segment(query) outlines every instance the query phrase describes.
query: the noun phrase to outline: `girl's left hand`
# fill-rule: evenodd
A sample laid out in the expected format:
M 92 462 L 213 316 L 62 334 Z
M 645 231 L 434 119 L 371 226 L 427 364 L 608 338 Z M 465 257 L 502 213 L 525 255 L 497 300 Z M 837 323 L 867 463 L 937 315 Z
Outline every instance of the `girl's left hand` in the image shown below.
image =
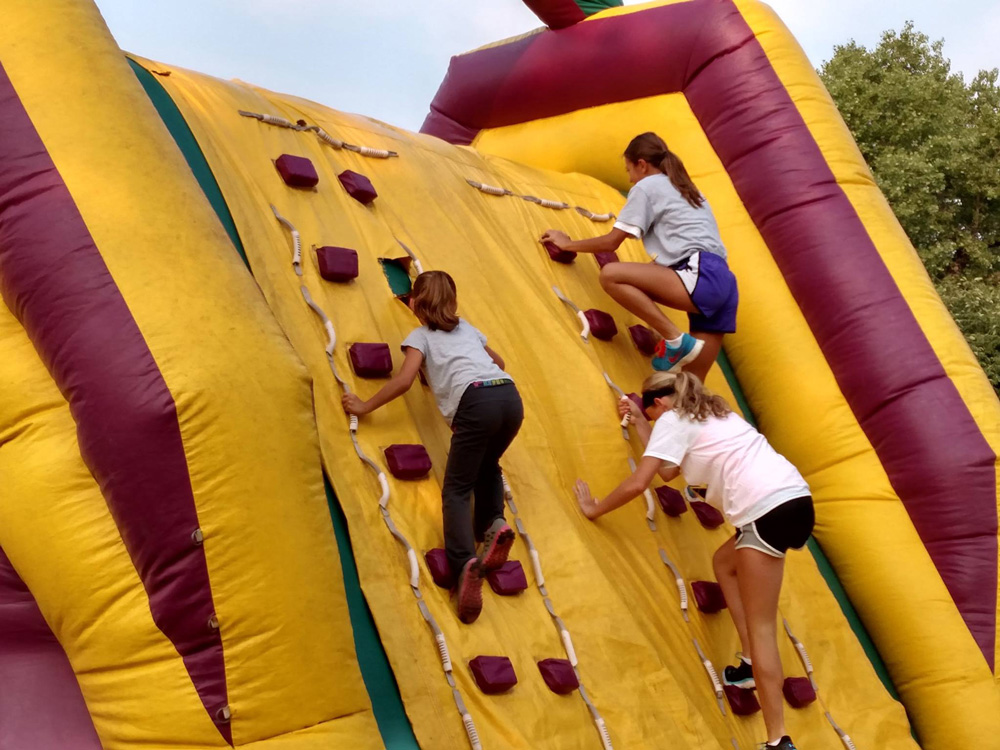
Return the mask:
M 344 409 L 348 414 L 361 416 L 368 413 L 367 402 L 360 398 L 354 394 L 346 394 L 342 396 L 342 405 Z
M 550 229 L 545 232 L 540 239 L 541 242 L 551 242 L 561 249 L 567 244 L 571 242 L 571 238 L 564 232 L 558 230 Z
M 588 520 L 593 520 L 599 515 L 598 510 L 599 505 L 597 499 L 593 497 L 588 484 L 581 479 L 578 479 L 573 488 L 581 511 Z

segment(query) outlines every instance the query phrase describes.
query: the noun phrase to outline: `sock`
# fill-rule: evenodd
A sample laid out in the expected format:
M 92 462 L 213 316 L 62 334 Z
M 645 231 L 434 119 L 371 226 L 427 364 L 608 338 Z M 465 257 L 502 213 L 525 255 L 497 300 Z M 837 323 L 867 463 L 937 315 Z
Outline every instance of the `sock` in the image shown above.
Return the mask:
M 741 660 L 747 664 L 752 666 L 752 661 L 750 657 L 741 655 Z
M 682 332 L 679 336 L 673 339 L 665 339 L 667 345 L 673 348 L 680 347 L 683 340 L 684 335 Z
M 768 747 L 777 747 L 785 737 L 784 736 L 778 740 L 774 741 L 769 741 L 766 743 Z

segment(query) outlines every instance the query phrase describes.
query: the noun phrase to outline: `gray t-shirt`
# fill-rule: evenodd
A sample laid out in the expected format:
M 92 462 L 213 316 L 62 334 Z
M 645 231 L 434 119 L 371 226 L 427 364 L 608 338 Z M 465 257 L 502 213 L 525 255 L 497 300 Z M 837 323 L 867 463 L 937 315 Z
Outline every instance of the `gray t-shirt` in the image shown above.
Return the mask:
M 453 331 L 431 330 L 425 325 L 412 331 L 402 343 L 402 349 L 411 347 L 423 353 L 425 374 L 441 412 L 450 425 L 456 413 L 463 394 L 471 383 L 511 377 L 496 365 L 485 349 L 487 339 L 479 330 L 461 318 L 459 323 Z
M 642 240 L 646 251 L 657 264 L 671 266 L 700 251 L 706 251 L 727 258 L 726 250 L 721 241 L 716 221 L 707 200 L 698 209 L 690 205 L 665 174 L 660 173 L 643 178 L 634 185 L 629 192 L 627 202 L 620 212 L 614 226 Z

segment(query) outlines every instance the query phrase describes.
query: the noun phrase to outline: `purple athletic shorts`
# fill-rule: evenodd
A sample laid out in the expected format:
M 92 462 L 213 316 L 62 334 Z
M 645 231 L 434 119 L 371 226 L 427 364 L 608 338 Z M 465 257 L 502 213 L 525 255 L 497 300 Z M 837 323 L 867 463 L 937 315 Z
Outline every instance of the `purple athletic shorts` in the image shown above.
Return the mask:
M 738 304 L 738 290 L 736 280 L 725 259 L 713 253 L 707 252 L 699 252 L 670 267 L 678 273 L 699 313 L 689 313 L 690 332 L 734 333 L 736 329 L 736 315 Z

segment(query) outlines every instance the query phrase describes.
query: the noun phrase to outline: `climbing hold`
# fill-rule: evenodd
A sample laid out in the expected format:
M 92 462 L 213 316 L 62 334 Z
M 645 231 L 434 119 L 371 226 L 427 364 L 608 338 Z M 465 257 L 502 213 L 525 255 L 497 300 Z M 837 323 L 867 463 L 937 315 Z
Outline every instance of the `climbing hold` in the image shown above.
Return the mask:
M 722 514 L 715 508 L 704 501 L 691 502 L 691 506 L 696 516 L 703 526 L 708 529 L 714 529 L 722 525 L 724 521 Z
M 310 188 L 318 184 L 319 178 L 314 166 L 308 158 L 283 154 L 275 160 L 275 167 L 286 184 L 293 187 Z
M 428 474 L 432 466 L 431 460 L 424 446 L 417 444 L 397 444 L 386 447 L 384 452 L 390 472 L 398 479 L 411 480 L 423 478 Z
M 570 251 L 563 250 L 553 243 L 547 241 L 542 244 L 553 261 L 564 264 L 571 264 L 576 259 L 577 253 Z
M 691 586 L 693 595 L 697 606 L 700 611 L 711 614 L 716 613 L 726 608 L 726 601 L 720 585 L 716 582 L 710 581 L 692 581 Z
M 673 488 L 668 486 L 655 487 L 655 491 L 659 505 L 665 514 L 671 517 L 677 517 L 687 511 L 687 506 L 680 492 Z
M 748 716 L 753 714 L 760 710 L 760 706 L 752 689 L 746 689 L 740 688 L 734 685 L 724 685 L 723 687 L 725 694 L 734 714 L 740 716 Z
M 601 268 L 610 263 L 620 262 L 616 252 L 612 251 L 613 252 L 596 253 L 594 256 L 600 268 Z
M 472 659 L 469 665 L 477 684 L 482 691 L 487 694 L 498 694 L 508 690 L 517 684 L 517 678 L 510 660 L 504 656 L 479 656 Z
M 525 574 L 521 563 L 516 560 L 509 560 L 500 567 L 487 573 L 487 579 L 494 592 L 500 595 L 513 595 L 525 590 L 528 586 Z
M 453 572 L 447 559 L 446 551 L 441 548 L 435 548 L 427 551 L 424 556 L 428 568 L 435 584 L 440 587 L 446 589 L 450 589 L 455 583 L 455 578 Z
M 353 343 L 349 349 L 349 355 L 354 371 L 359 377 L 368 378 L 379 378 L 386 377 L 391 374 L 392 368 L 391 352 L 388 345 L 384 343 Z
M 649 416 L 643 407 L 642 402 L 642 397 L 638 394 L 633 392 L 628 394 L 627 393 L 627 397 L 636 404 L 639 408 L 644 418 L 649 422 Z
M 555 693 L 562 695 L 570 693 L 579 687 L 579 681 L 575 671 L 568 659 L 550 658 L 538 661 L 538 667 L 545 683 Z
M 193 530 L 191 537 L 192 543 L 196 546 L 200 546 L 204 541 L 204 535 L 201 529 L 200 528 Z
M 806 677 L 789 677 L 784 680 L 783 687 L 783 693 L 787 702 L 794 708 L 802 708 L 809 705 L 816 700 L 816 693 L 810 680 Z
M 590 330 L 595 338 L 605 341 L 610 341 L 618 332 L 616 324 L 612 316 L 605 312 L 595 309 L 588 309 L 584 313 L 590 325 Z
M 657 343 L 657 338 L 655 332 L 643 325 L 633 325 L 628 328 L 629 333 L 636 348 L 645 356 L 653 356 Z
M 329 246 L 325 246 L 316 249 L 317 259 L 321 277 L 326 280 L 338 282 L 346 282 L 355 278 L 359 275 L 358 256 L 356 251 L 348 248 Z
M 338 178 L 345 190 L 354 198 L 364 205 L 370 204 L 378 195 L 370 180 L 365 176 L 350 170 L 346 170 L 339 174 Z
M 225 724 L 231 720 L 232 715 L 230 707 L 227 705 L 222 705 L 215 713 L 215 719 L 217 723 Z

